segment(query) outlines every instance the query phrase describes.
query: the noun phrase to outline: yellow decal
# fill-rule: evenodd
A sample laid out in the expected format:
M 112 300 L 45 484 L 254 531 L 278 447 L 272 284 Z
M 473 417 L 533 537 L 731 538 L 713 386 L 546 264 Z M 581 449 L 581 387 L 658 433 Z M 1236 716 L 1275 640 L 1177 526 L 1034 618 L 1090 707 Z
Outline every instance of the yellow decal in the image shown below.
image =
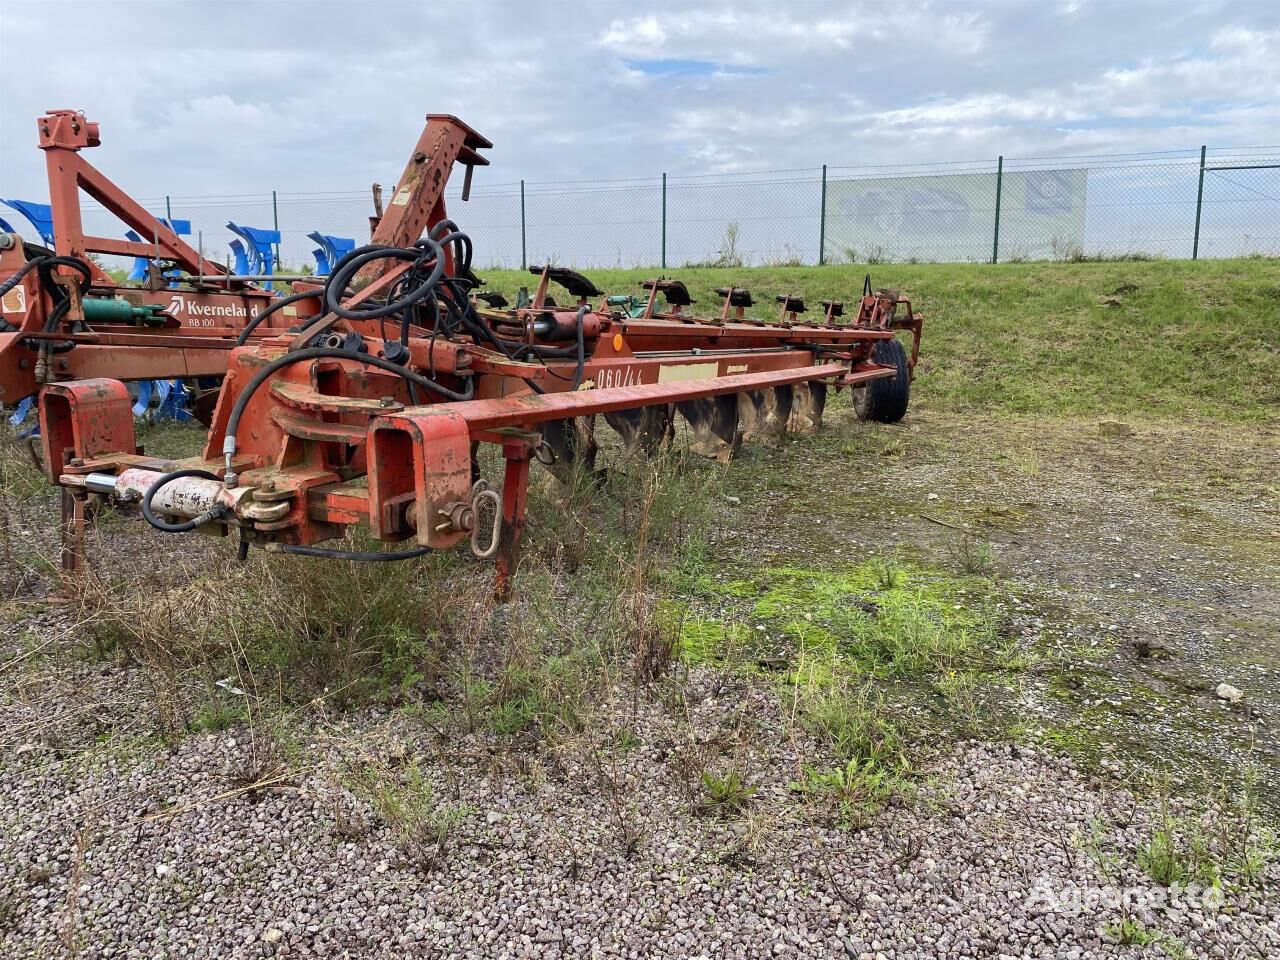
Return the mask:
M 18 286 L 3 295 L 2 301 L 2 305 L 3 312 L 16 313 L 26 313 L 26 307 L 25 288 L 22 286 Z
M 660 368 L 658 380 L 659 384 L 713 378 L 718 374 L 718 362 L 672 365 L 664 365 Z

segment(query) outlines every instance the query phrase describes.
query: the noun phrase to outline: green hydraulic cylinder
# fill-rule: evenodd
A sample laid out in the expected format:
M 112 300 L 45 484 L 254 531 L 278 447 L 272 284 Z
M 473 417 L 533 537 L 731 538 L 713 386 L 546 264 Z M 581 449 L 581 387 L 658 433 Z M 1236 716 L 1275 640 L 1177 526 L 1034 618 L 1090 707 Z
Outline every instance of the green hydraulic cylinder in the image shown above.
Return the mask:
M 137 306 L 124 299 L 112 298 L 88 297 L 82 301 L 85 320 L 90 323 L 160 326 L 164 325 L 166 318 L 161 305 L 145 305 Z

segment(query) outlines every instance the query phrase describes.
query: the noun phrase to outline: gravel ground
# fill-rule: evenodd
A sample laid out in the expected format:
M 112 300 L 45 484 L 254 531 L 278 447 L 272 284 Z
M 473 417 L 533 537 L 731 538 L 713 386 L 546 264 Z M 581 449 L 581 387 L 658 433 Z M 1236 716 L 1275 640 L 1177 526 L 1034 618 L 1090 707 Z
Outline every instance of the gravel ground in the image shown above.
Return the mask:
M 675 759 L 740 712 L 744 693 L 707 674 L 689 682 L 690 722 L 676 725 L 659 703 L 644 704 L 632 726 L 640 742 L 622 761 L 600 760 L 599 745 L 572 741 L 528 764 L 510 746 L 473 737 L 444 741 L 424 723 L 402 717 L 367 716 L 307 732 L 301 751 L 308 759 L 265 775 L 255 764 L 245 730 L 185 738 L 172 753 L 119 742 L 75 754 L 37 747 L 7 758 L 0 773 L 0 902 L 7 905 L 4 956 L 159 957 L 369 956 L 402 957 L 760 957 L 1088 957 L 1141 955 L 1104 937 L 1126 897 L 1133 917 L 1202 957 L 1268 957 L 1280 950 L 1280 906 L 1255 894 L 1169 894 L 1133 865 L 1132 852 L 1150 831 L 1150 810 L 1123 791 L 1092 782 L 1068 762 L 1020 747 L 963 743 L 931 764 L 915 798 L 895 802 L 862 831 L 835 828 L 826 810 L 800 805 L 784 786 L 815 747 L 789 738 L 772 697 L 744 694 L 760 734 L 746 763 L 749 782 L 760 788 L 745 810 L 723 817 L 696 813 Z M 402 783 L 410 757 L 421 757 L 423 778 L 462 815 L 437 854 L 406 843 L 367 803 L 339 784 L 335 770 L 374 764 Z M 1097 830 L 1125 866 L 1108 871 L 1071 841 Z M 246 768 L 273 782 L 259 791 L 243 790 Z M 627 856 L 630 831 L 640 836 Z
M 766 457 L 748 457 L 737 477 L 744 505 L 728 506 L 718 546 L 726 563 L 814 562 L 814 529 L 846 559 L 890 547 L 943 557 L 953 524 L 970 523 L 992 542 L 1026 630 L 1079 666 L 1077 696 L 1064 701 L 1032 686 L 1027 710 L 1045 720 L 1103 712 L 1101 757 L 1079 763 L 1039 748 L 974 742 L 942 745 L 903 793 L 859 830 L 837 826 L 830 808 L 787 789 L 809 763 L 831 764 L 821 745 L 796 732 L 771 688 L 697 669 L 636 701 L 620 692 L 577 737 L 551 741 L 466 733 L 413 709 L 332 716 L 304 708 L 283 723 L 156 741 L 157 695 L 143 672 L 70 655 L 84 634 L 67 605 L 39 601 L 11 611 L 0 649 L 0 957 L 764 957 L 1138 957 L 1267 958 L 1280 954 L 1279 864 L 1248 890 L 1170 892 L 1135 864 L 1159 811 L 1125 789 L 1123 770 L 1154 755 L 1188 776 L 1223 781 L 1240 763 L 1260 761 L 1263 783 L 1276 784 L 1277 677 L 1276 433 L 1160 427 L 1104 443 L 1089 425 L 1021 421 L 978 425 L 921 410 L 906 427 L 856 440 L 862 471 L 854 485 L 832 452 L 845 452 L 836 430 Z M 738 768 L 756 791 L 740 810 L 717 814 L 700 809 L 696 770 Z M 1108 928 L 1127 915 L 1140 924 L 1147 946 L 1121 944 Z M 388 815 L 387 796 L 420 798 L 418 819 Z M 1229 678 L 1245 691 L 1241 705 L 1218 702 L 1212 686 Z M 16 519 L 20 537 L 47 535 L 39 511 Z M 107 532 L 140 553 L 151 543 L 127 525 Z M 1166 653 L 1140 657 L 1142 642 Z

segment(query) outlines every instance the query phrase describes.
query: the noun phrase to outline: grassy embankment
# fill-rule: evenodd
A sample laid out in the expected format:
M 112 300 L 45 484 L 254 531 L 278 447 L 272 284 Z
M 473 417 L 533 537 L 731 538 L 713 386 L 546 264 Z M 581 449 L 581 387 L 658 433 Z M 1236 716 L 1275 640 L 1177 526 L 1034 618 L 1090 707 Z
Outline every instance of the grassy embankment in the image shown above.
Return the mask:
M 1247 259 L 1197 262 L 1153 261 L 1089 263 L 964 264 L 668 269 L 664 274 L 685 281 L 697 302 L 696 311 L 717 315 L 720 301 L 713 289 L 731 284 L 751 289 L 758 303 L 752 314 L 765 320 L 776 316 L 774 294 L 802 294 L 815 309 L 825 297 L 857 302 L 868 269 L 874 285 L 900 290 L 927 319 L 916 396 L 932 408 L 981 416 L 994 414 L 1077 415 L 1109 414 L 1178 418 L 1196 416 L 1241 422 L 1280 417 L 1280 260 Z M 659 270 L 585 270 L 597 285 L 611 293 L 640 293 L 639 282 Z M 520 286 L 533 286 L 534 278 L 518 271 L 481 271 L 488 288 L 513 296 Z

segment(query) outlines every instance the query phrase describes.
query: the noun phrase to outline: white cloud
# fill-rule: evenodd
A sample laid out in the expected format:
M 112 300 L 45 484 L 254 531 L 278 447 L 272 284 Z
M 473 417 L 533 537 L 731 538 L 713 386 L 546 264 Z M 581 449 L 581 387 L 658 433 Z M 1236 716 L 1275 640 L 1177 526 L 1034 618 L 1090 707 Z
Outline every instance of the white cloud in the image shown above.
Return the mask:
M 1121 119 L 1192 118 L 1207 100 L 1216 104 L 1204 117 L 1204 125 L 1221 124 L 1224 102 L 1243 101 L 1266 95 L 1280 83 L 1280 32 L 1252 31 L 1234 27 L 1218 30 L 1209 43 L 1211 53 L 1170 58 L 1148 58 L 1135 66 L 1106 68 L 1095 77 L 1076 80 L 1058 87 L 1036 88 L 1021 94 L 985 93 L 872 113 L 869 119 L 886 127 L 932 129 L 986 122 L 991 124 L 1109 122 Z M 1196 124 L 1182 123 L 1183 130 Z
M 988 29 L 980 14 L 939 13 L 931 4 L 884 9 L 859 3 L 796 3 L 759 5 L 737 4 L 708 9 L 687 9 L 677 6 L 664 13 L 612 20 L 598 40 L 602 46 L 635 56 L 725 60 L 727 55 L 732 62 L 758 62 L 770 56 L 784 58 L 815 51 L 851 51 L 876 60 L 893 57 L 912 49 L 932 49 L 942 45 L 970 55 L 982 48 Z M 903 44 L 901 48 L 879 48 L 884 43 Z
M 600 42 L 603 46 L 617 48 L 624 51 L 634 45 L 642 45 L 649 51 L 661 46 L 667 38 L 666 32 L 653 15 L 629 20 L 613 20 L 600 38 Z
M 492 167 L 477 174 L 477 184 L 817 166 L 962 159 L 1028 151 L 1164 149 L 1210 143 L 1274 142 L 1280 134 L 1280 6 L 1229 0 L 1212 4 L 1091 3 L 991 4 L 968 10 L 944 2 L 906 2 L 889 6 L 844 0 L 705 0 L 657 0 L 640 11 L 618 0 L 537 5 L 478 0 L 461 6 L 392 0 L 309 4 L 243 3 L 5 0 L 0 6 L 0 58 L 5 64 L 5 94 L 0 100 L 0 194 L 39 197 L 44 192 L 44 165 L 34 144 L 31 121 L 49 106 L 78 107 L 102 123 L 104 144 L 89 157 L 124 185 L 144 194 L 358 189 L 396 176 L 427 112 L 454 112 L 495 141 Z M 689 60 L 762 70 L 758 75 L 647 74 L 626 65 L 644 59 Z M 46 39 L 56 27 L 62 53 L 51 66 Z

